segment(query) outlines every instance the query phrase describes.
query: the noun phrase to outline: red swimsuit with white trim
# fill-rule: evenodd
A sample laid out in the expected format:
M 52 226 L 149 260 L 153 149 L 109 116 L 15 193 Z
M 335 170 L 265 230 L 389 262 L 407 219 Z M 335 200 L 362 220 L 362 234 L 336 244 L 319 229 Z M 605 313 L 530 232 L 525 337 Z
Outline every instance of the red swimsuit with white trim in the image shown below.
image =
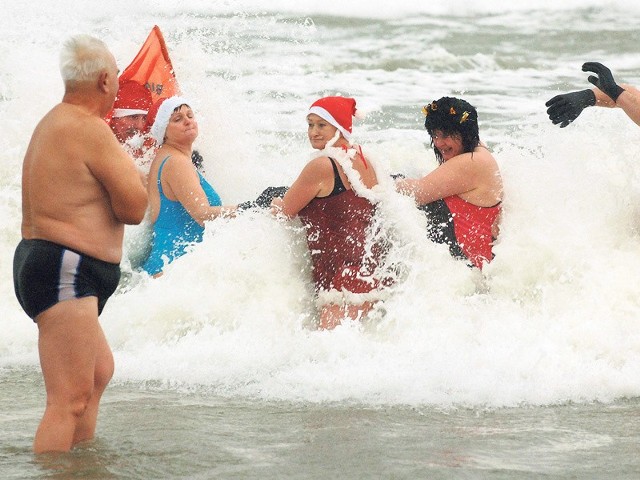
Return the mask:
M 328 196 L 315 198 L 297 214 L 307 229 L 307 240 L 313 265 L 313 277 L 317 291 L 335 289 L 348 291 L 354 293 L 368 293 L 376 288 L 379 283 L 373 276 L 381 252 L 379 248 L 373 248 L 373 253 L 366 251 L 366 238 L 376 207 L 368 200 L 359 196 L 352 190 L 347 190 L 340 177 L 334 160 L 330 158 L 334 172 L 334 189 Z

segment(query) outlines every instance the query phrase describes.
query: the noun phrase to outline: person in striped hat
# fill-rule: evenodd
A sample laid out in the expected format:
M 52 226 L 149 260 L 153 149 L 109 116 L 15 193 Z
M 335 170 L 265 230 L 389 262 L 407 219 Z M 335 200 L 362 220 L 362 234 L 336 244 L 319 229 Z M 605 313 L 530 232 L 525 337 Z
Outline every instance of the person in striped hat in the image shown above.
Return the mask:
M 142 85 L 134 81 L 120 81 L 118 93 L 115 101 L 112 115 L 109 124 L 119 142 L 123 144 L 136 135 L 142 135 L 144 132 L 148 110 L 152 107 L 152 96 L 150 91 Z
M 167 265 L 186 253 L 190 244 L 202 241 L 205 222 L 223 216 L 232 216 L 237 207 L 223 206 L 220 197 L 213 187 L 196 168 L 192 161 L 193 145 L 199 134 L 196 118 L 189 101 L 182 97 L 160 98 L 150 109 L 147 116 L 147 125 L 150 135 L 157 143 L 158 149 L 149 171 L 148 191 L 150 211 L 149 217 L 153 225 L 153 236 L 151 252 L 142 266 L 143 270 L 155 277 L 161 275 Z

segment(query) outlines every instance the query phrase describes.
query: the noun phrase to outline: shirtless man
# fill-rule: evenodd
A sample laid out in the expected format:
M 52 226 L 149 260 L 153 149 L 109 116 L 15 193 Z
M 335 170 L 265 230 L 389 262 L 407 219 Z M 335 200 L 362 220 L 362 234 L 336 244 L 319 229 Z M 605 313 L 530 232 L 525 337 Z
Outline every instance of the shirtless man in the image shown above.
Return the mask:
M 609 68 L 598 62 L 588 62 L 583 64 L 582 70 L 592 72 L 596 74 L 588 77 L 588 81 L 593 84 L 595 88 L 558 95 L 546 102 L 548 116 L 553 124 L 559 124 L 562 129 L 575 120 L 586 107 L 593 106 L 598 106 L 611 108 L 620 107 L 634 123 L 640 126 L 640 90 L 628 84 L 617 85 Z
M 33 447 L 35 452 L 68 451 L 75 445 L 94 436 L 100 398 L 113 374 L 113 356 L 98 319 L 107 299 L 116 289 L 120 276 L 124 224 L 137 224 L 142 221 L 147 205 L 147 195 L 133 161 L 123 150 L 103 118 L 110 111 L 118 90 L 118 71 L 114 57 L 101 41 L 86 35 L 79 35 L 66 40 L 61 55 L 61 71 L 65 88 L 63 99 L 37 125 L 24 158 L 22 186 L 22 239 L 14 255 L 14 284 L 17 298 L 25 311 L 37 324 L 39 331 L 38 347 L 47 396 L 46 409 L 36 433 Z

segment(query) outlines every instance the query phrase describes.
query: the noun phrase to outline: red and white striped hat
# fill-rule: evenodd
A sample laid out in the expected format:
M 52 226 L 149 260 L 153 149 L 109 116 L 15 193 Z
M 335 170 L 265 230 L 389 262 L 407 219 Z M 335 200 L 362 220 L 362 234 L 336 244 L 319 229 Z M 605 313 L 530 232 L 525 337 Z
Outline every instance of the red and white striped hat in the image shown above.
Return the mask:
M 150 109 L 147 115 L 147 120 L 146 125 L 149 130 L 150 135 L 155 139 L 158 144 L 163 144 L 164 138 L 169 121 L 174 110 L 181 105 L 190 105 L 190 102 L 185 98 L 178 96 L 172 96 L 174 97 L 162 98 L 156 101 Z
M 356 116 L 356 102 L 353 98 L 337 96 L 330 96 L 321 98 L 312 104 L 309 110 L 308 114 L 315 114 L 322 118 L 338 129 L 342 134 L 346 140 L 350 140 L 352 129 L 352 122 L 353 116 Z
M 119 90 L 113 106 L 114 109 L 112 117 L 117 118 L 134 115 L 146 115 L 152 104 L 152 96 L 150 91 L 144 86 L 134 81 L 128 80 L 129 81 L 119 82 Z

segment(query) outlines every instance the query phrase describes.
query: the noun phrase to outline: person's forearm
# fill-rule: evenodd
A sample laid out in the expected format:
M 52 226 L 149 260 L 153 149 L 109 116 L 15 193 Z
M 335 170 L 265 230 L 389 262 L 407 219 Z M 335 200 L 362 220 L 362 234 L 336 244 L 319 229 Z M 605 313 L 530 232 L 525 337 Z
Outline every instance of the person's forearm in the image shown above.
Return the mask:
M 237 206 L 206 206 L 197 210 L 198 211 L 189 212 L 190 216 L 201 226 L 204 226 L 205 222 L 213 220 L 219 217 L 231 217 L 235 216 L 237 210 Z
M 396 190 L 406 195 L 412 196 L 418 205 L 424 205 L 440 198 L 436 193 L 436 189 L 434 185 L 425 181 L 425 177 L 417 179 L 403 179 L 396 182 Z
M 598 88 L 593 88 L 592 91 L 594 92 L 596 99 L 596 106 L 602 107 L 613 108 L 617 106 L 615 101 L 614 101 L 608 96 Z
M 418 180 L 409 178 L 402 178 L 395 181 L 396 189 L 397 191 L 405 195 L 414 196 L 418 187 Z
M 617 106 L 623 109 L 623 110 L 629 117 L 633 121 L 640 126 L 640 92 L 635 89 L 627 89 L 621 93 L 616 102 Z
M 210 208 L 209 219 L 211 220 L 220 217 L 230 217 L 234 216 L 237 210 L 237 206 L 214 206 Z

